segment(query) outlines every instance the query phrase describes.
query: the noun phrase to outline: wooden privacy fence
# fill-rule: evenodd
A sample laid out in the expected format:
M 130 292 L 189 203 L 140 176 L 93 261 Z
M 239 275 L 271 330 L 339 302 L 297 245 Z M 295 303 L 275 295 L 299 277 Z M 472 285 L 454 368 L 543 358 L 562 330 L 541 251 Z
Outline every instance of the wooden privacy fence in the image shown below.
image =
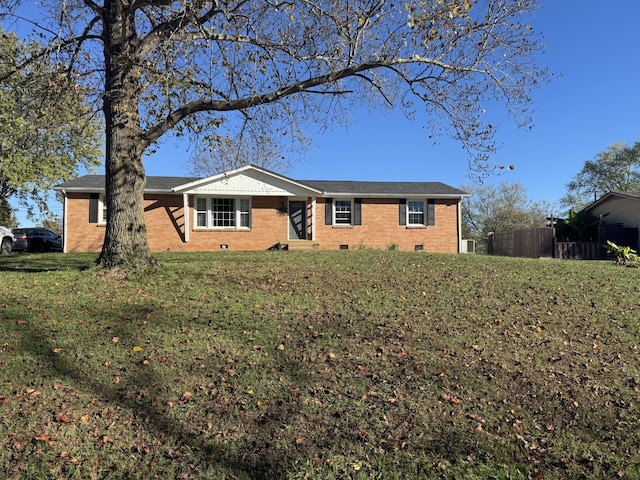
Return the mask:
M 525 229 L 491 234 L 488 240 L 488 253 L 492 255 L 533 258 L 548 257 L 554 257 L 554 250 L 555 228 L 542 227 L 540 228 Z
M 608 258 L 606 252 L 602 244 L 598 242 L 556 242 L 555 258 L 574 260 L 596 260 Z
M 608 258 L 604 246 L 608 239 L 619 245 L 629 246 L 638 251 L 638 228 L 608 227 L 602 229 L 599 235 L 599 241 L 593 242 L 562 242 L 557 240 L 555 236 L 555 228 L 543 227 L 528 229 L 516 230 L 491 234 L 488 238 L 488 254 L 493 255 L 516 257 L 538 258 L 545 257 L 563 259 L 597 260 Z

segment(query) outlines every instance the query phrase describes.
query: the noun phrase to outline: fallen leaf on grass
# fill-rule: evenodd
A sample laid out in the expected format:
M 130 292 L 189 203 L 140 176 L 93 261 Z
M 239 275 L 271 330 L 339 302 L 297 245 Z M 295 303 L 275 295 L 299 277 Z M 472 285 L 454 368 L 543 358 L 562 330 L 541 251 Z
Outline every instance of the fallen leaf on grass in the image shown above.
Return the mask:
M 41 433 L 41 434 L 34 437 L 33 440 L 37 442 L 47 443 L 47 444 L 51 446 L 55 444 L 55 440 L 54 442 L 47 433 Z
M 453 397 L 447 394 L 442 394 L 440 398 L 444 401 L 448 402 L 455 405 L 459 405 L 461 402 L 457 397 Z
M 41 395 L 43 393 L 39 390 L 37 390 L 32 388 L 28 388 L 25 390 L 28 395 L 30 398 L 34 398 Z
M 140 346 L 137 346 L 137 345 L 133 347 L 132 351 L 135 352 L 139 352 L 143 350 L 144 350 L 144 348 Z
M 63 424 L 68 425 L 73 423 L 73 421 L 68 418 L 65 413 L 60 412 L 56 414 L 55 419 L 58 423 L 62 423 Z
M 115 443 L 115 439 L 113 437 L 106 435 L 103 434 L 96 438 L 95 443 L 96 447 L 101 447 L 108 443 L 113 444 Z

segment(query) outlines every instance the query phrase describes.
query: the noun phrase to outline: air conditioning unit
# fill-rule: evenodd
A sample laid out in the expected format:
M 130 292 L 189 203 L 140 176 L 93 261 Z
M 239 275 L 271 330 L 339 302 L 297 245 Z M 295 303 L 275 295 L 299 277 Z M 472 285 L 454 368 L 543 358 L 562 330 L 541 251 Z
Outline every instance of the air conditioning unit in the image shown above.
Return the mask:
M 475 240 L 469 239 L 463 239 L 461 245 L 461 253 L 475 253 Z

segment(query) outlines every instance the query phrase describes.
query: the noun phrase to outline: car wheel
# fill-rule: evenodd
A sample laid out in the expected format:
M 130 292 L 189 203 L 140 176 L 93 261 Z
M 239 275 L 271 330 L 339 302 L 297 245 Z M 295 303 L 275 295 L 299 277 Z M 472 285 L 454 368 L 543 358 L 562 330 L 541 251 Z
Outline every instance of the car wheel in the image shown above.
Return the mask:
M 38 239 L 36 240 L 31 240 L 29 243 L 28 251 L 34 253 L 42 253 L 46 251 L 45 245 L 43 241 Z
M 8 238 L 3 238 L 1 243 L 0 246 L 0 254 L 5 255 L 7 255 L 11 253 L 12 247 L 12 243 L 10 239 Z

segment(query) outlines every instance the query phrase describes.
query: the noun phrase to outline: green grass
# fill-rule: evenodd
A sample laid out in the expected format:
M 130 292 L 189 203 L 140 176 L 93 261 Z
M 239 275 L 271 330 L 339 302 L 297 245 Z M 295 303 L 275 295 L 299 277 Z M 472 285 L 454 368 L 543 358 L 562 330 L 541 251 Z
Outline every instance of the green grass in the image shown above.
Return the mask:
M 543 478 L 640 478 L 640 270 L 615 266 L 608 262 L 568 262 L 360 250 L 345 252 L 272 252 L 157 255 L 164 269 L 136 275 L 124 281 L 105 278 L 93 268 L 94 255 L 14 255 L 0 258 L 0 476 L 25 479 L 146 478 L 268 479 Z

